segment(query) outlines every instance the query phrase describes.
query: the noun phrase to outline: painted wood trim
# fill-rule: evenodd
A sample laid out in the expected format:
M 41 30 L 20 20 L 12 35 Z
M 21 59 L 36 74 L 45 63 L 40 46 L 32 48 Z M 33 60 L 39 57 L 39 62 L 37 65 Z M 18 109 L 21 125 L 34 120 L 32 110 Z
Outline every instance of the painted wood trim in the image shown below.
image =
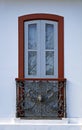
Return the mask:
M 28 15 L 20 16 L 18 19 L 18 77 L 20 78 L 24 78 L 24 21 L 39 20 L 48 20 L 57 21 L 58 23 L 58 78 L 64 78 L 64 18 L 61 16 L 49 14 L 32 14 Z
M 37 80 L 41 80 L 48 81 L 46 80 L 55 81 L 66 81 L 66 78 L 17 78 L 14 80 L 19 81 L 31 80 L 35 80 L 33 81 Z

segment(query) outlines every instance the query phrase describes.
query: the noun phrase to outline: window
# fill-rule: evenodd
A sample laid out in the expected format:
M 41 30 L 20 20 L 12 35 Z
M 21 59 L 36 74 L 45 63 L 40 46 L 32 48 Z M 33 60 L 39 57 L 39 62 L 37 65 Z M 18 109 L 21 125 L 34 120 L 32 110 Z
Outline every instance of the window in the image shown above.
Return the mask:
M 64 69 L 64 25 L 63 27 L 64 22 L 64 18 L 60 16 L 48 14 L 30 14 L 32 15 L 27 15 L 19 17 L 19 22 L 18 20 L 19 28 L 19 57 L 18 74 L 18 78 L 16 78 L 17 84 L 17 117 L 31 119 L 52 119 L 65 117 L 66 114 L 65 109 L 65 86 Z
M 24 50 L 25 50 L 24 57 L 24 77 L 27 78 L 53 78 L 58 78 L 58 46 L 57 36 L 58 30 L 57 31 L 58 25 L 57 27 L 57 22 L 53 22 L 48 20 L 34 20 L 30 22 L 26 21 L 24 23 L 24 41 L 25 45 Z

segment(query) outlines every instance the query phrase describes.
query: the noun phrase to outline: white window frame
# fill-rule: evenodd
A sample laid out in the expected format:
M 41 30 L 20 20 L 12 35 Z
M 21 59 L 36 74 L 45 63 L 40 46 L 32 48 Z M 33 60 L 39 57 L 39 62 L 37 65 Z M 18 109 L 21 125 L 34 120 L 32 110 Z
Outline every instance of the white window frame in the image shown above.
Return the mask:
M 24 47 L 25 53 L 24 52 L 25 57 L 24 62 L 25 60 L 25 70 L 24 68 L 25 72 L 24 70 L 25 76 L 24 74 L 25 78 L 29 77 L 27 78 L 58 78 L 58 24 L 59 23 L 48 20 L 34 20 L 32 21 L 25 21 L 24 24 L 24 32 L 25 36 L 24 45 L 25 43 Z M 30 48 L 30 51 L 37 51 L 37 75 L 28 75 L 28 71 L 27 73 L 28 67 L 28 56 L 27 51 L 29 51 L 28 46 L 28 25 L 32 25 L 30 24 L 36 24 L 37 26 L 37 50 L 31 50 Z M 46 51 L 45 46 L 45 26 L 46 24 L 50 24 L 54 26 L 54 37 L 55 35 L 54 40 L 54 49 L 52 50 L 48 49 L 50 50 L 47 49 Z M 54 75 L 47 75 L 45 74 L 46 70 L 45 61 L 46 63 L 45 52 L 48 51 L 54 51 Z

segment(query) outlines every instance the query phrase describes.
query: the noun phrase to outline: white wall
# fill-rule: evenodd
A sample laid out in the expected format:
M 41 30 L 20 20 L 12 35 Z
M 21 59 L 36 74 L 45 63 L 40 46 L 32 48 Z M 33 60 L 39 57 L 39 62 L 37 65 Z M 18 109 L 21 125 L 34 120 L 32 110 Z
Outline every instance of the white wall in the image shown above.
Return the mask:
M 2 125 L 0 126 L 0 130 L 42 130 L 44 126 L 44 130 L 82 130 L 82 126 L 74 126 L 76 125 L 68 126 L 64 126 L 66 125 L 61 126 L 61 129 L 60 126 L 56 125 L 55 127 L 54 124 L 51 128 L 51 126 L 45 126 L 47 125 L 42 126 L 38 126 L 32 125 L 34 126 L 21 125 L 17 125 L 13 126 L 15 125 L 9 125 L 11 126 L 5 125 L 6 126 Z
M 64 34 L 65 54 L 65 76 L 67 79 L 67 113 L 68 117 L 74 118 L 75 117 L 82 118 L 82 78 L 82 53 L 81 55 L 82 49 L 82 13 L 81 15 L 82 9 L 82 1 L 80 0 L 61 0 L 19 0 L 0 0 L 0 118 L 9 117 L 13 117 L 15 116 L 16 98 L 15 91 L 16 87 L 15 82 L 15 78 L 17 77 L 18 69 L 18 16 L 19 16 L 32 13 L 50 13 L 59 15 L 64 16 Z
M 49 126 L 41 126 L 41 125 L 36 127 L 35 125 L 30 126 L 24 125 L 14 125 L 16 126 L 10 125 L 4 125 L 6 126 L 2 125 L 0 126 L 0 130 L 42 130 L 42 129 L 45 130 L 82 130 L 82 126 L 74 126 L 76 125 L 72 126 L 74 125 L 70 126 L 66 126 L 66 125 L 61 126 L 55 125 L 57 126 L 51 126 L 53 127 Z M 44 128 L 45 129 L 43 129 L 43 128 Z

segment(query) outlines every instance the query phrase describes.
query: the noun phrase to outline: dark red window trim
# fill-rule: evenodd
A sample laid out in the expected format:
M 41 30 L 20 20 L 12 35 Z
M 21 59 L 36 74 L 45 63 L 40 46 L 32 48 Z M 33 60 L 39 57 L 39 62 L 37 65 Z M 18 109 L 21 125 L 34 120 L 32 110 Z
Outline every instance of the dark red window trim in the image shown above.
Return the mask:
M 32 14 L 28 15 L 20 16 L 18 19 L 18 44 L 19 42 L 18 47 L 18 78 L 24 78 L 24 21 L 39 20 L 46 20 L 57 21 L 58 23 L 58 78 L 64 78 L 64 18 L 61 16 L 49 14 Z

